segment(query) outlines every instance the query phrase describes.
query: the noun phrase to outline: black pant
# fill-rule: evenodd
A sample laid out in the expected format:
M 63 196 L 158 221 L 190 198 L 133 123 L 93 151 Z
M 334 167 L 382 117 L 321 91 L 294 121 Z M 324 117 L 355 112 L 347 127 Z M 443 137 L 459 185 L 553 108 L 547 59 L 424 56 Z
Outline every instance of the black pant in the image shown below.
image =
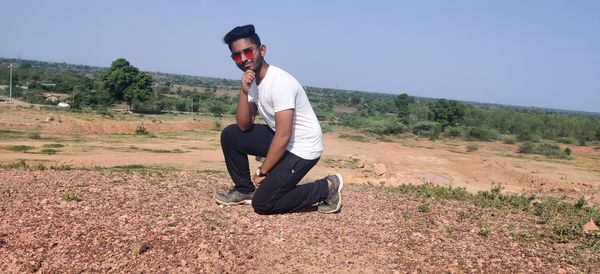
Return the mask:
M 314 204 L 327 198 L 329 192 L 326 179 L 324 178 L 311 183 L 296 185 L 320 159 L 306 160 L 286 150 L 283 156 L 277 164 L 271 169 L 259 188 L 255 189 L 251 179 L 249 168 L 248 155 L 265 157 L 274 135 L 273 131 L 266 125 L 257 124 L 247 131 L 243 133 L 235 123 L 226 127 L 221 134 L 221 144 L 227 168 L 237 190 L 243 193 L 255 192 L 251 203 L 256 213 L 263 214 L 281 213 L 298 210 Z

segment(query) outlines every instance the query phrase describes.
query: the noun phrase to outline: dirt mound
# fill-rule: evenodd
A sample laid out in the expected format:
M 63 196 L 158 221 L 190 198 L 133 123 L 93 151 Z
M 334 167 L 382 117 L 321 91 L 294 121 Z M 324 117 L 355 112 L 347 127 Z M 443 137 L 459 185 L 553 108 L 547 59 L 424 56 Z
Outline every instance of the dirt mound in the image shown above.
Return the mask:
M 346 189 L 344 206 L 340 214 L 324 215 L 311 210 L 291 214 L 264 216 L 255 214 L 250 206 L 222 207 L 216 205 L 211 198 L 214 191 L 229 187 L 228 178 L 192 172 L 117 173 L 84 171 L 42 171 L 0 170 L 0 272 L 7 273 L 33 271 L 60 272 L 66 269 L 75 272 L 189 272 L 230 273 L 333 272 L 337 273 L 412 272 L 416 271 L 433 272 L 517 272 L 598 271 L 600 267 L 597 255 L 582 251 L 574 255 L 572 246 L 545 243 L 538 232 L 543 228 L 526 213 L 476 208 L 462 202 L 432 201 L 424 211 L 421 200 L 384 191 L 378 188 L 350 185 Z

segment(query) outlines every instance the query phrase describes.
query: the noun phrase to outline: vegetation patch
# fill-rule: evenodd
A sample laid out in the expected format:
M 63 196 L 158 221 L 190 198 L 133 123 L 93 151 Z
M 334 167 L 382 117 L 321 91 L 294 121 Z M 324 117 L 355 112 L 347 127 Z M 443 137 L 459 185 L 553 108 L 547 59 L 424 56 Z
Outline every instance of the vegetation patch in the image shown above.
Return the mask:
M 569 201 L 565 198 L 539 197 L 517 194 L 501 194 L 502 186 L 494 185 L 491 190 L 472 193 L 461 187 L 456 188 L 443 186 L 436 186 L 431 184 L 415 185 L 410 184 L 393 187 L 375 187 L 387 191 L 424 199 L 418 207 L 419 212 L 429 212 L 431 200 L 443 199 L 469 202 L 480 208 L 492 208 L 500 210 L 516 210 L 535 215 L 539 223 L 545 225 L 546 230 L 542 232 L 546 240 L 552 243 L 574 243 L 584 248 L 589 248 L 600 253 L 600 234 L 586 234 L 583 229 L 583 225 L 591 220 L 600 225 L 600 208 L 588 206 L 586 200 L 582 198 L 574 202 Z M 480 219 L 472 211 L 460 213 L 460 220 L 469 219 Z M 491 233 L 488 228 L 482 227 L 477 234 L 483 237 L 488 237 Z
M 140 164 L 131 164 L 129 165 L 124 165 L 114 166 L 112 167 L 113 169 L 129 171 L 134 170 L 144 170 L 149 168 L 145 166 Z
M 498 138 L 498 133 L 494 130 L 489 128 L 479 127 L 470 127 L 466 129 L 465 134 L 465 139 L 468 140 L 491 141 L 494 140 Z
M 21 159 L 14 162 L 2 165 L 0 165 L 1 168 L 6 169 L 27 169 L 28 166 L 25 160 Z
M 81 200 L 80 199 L 74 192 L 66 192 L 65 194 L 64 192 L 62 196 L 63 200 L 64 200 L 68 202 L 73 202 L 73 201 L 77 202 Z
M 343 133 L 339 135 L 339 139 L 340 138 L 357 142 L 367 142 L 369 141 L 365 138 L 366 137 L 362 135 L 358 135 L 348 134 Z
M 44 154 L 51 155 L 55 154 L 59 152 L 60 151 L 55 149 L 49 148 L 45 148 L 47 149 L 43 149 L 38 153 L 40 154 Z
M 38 140 L 42 139 L 42 137 L 40 133 L 38 132 L 32 132 L 28 134 L 28 138 L 31 139 Z
M 202 169 L 204 170 L 199 170 L 200 173 L 203 173 L 209 175 L 223 175 L 227 172 L 221 170 L 209 169 Z
M 479 145 L 474 143 L 471 143 L 466 146 L 466 151 L 469 152 L 477 151 L 479 149 Z
M 359 159 L 353 158 L 351 159 L 325 159 L 323 162 L 325 166 L 335 168 L 354 168 L 360 161 Z
M 25 145 L 14 145 L 16 146 L 11 146 L 7 147 L 7 150 L 18 152 L 26 152 L 30 150 L 34 149 L 34 147 Z
M 150 133 L 144 126 L 143 124 L 136 126 L 135 132 L 134 130 L 135 135 L 149 135 Z
M 50 144 L 44 144 L 43 147 L 46 148 L 60 148 L 66 146 L 63 144 L 57 143 L 54 143 Z
M 519 145 L 517 152 L 525 154 L 538 154 L 543 155 L 549 158 L 556 159 L 570 159 L 571 152 L 571 148 L 565 148 L 565 150 L 561 150 L 559 146 L 554 144 L 542 143 L 544 144 L 537 145 L 531 142 L 524 142 Z
M 0 129 L 0 140 L 4 140 L 11 139 L 21 138 L 25 135 L 23 132 L 17 131 L 12 130 Z
M 154 153 L 183 153 L 187 152 L 180 149 L 179 148 L 171 150 L 163 149 L 149 149 L 145 148 L 141 150 Z

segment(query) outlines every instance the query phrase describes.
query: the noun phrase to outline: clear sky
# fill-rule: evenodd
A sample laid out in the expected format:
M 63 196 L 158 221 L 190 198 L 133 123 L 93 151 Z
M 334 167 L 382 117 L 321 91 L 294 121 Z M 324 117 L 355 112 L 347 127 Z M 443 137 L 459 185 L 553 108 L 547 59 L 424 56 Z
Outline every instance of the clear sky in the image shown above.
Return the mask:
M 123 57 L 142 70 L 236 79 L 242 75 L 230 59 L 228 49 L 222 42 L 223 35 L 235 26 L 253 23 L 267 48 L 267 61 L 288 71 L 304 85 L 410 95 L 484 102 L 600 112 L 600 1 L 509 0 L 437 1 L 263 1 L 259 0 L 239 1 L 128 1 L 106 0 L 102 1 L 60 0 L 47 1 L 13 0 L 0 0 L 0 57 L 42 60 L 109 67 L 114 59 Z

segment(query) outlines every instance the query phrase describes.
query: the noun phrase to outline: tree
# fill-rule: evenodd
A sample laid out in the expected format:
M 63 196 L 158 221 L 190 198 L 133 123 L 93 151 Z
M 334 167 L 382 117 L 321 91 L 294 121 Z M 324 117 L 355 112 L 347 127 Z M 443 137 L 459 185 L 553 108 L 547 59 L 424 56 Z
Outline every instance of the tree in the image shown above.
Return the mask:
M 437 122 L 441 125 L 442 129 L 448 126 L 456 126 L 458 122 L 462 120 L 465 114 L 466 107 L 462 104 L 454 100 L 440 99 L 433 104 L 430 108 L 429 119 Z
M 130 110 L 134 102 L 142 102 L 148 99 L 152 93 L 152 78 L 132 65 L 125 58 L 119 58 L 112 62 L 111 68 L 103 75 L 102 79 L 104 83 L 104 88 L 106 89 L 113 99 L 126 101 Z
M 410 104 L 411 104 L 415 101 L 413 97 L 408 96 L 406 93 L 403 93 L 399 95 L 394 99 L 395 106 L 396 104 L 398 111 L 398 117 L 401 118 L 406 121 L 410 113 Z

